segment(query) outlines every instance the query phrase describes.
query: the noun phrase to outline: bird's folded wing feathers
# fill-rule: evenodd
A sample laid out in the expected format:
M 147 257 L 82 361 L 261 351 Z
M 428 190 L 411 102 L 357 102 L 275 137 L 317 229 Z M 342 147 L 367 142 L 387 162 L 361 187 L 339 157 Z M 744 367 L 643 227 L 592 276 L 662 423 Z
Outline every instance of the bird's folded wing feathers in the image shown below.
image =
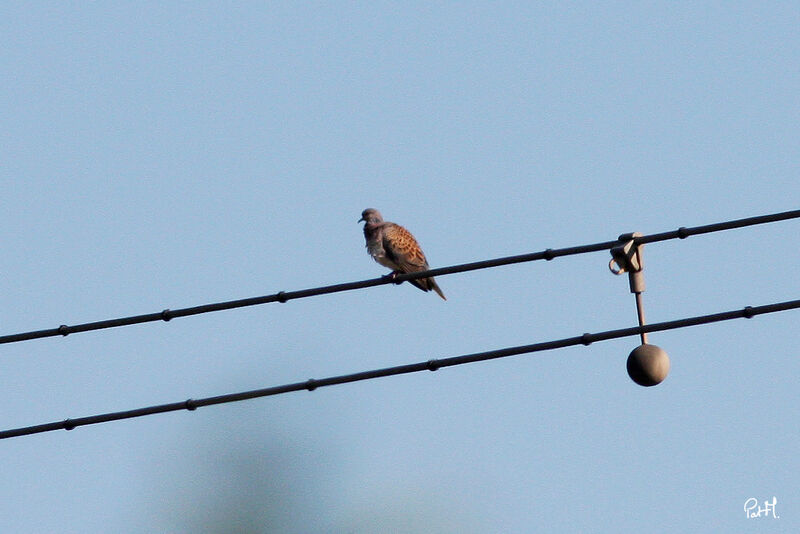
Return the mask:
M 419 245 L 416 240 L 410 232 L 401 226 L 389 222 L 384 228 L 383 235 L 383 245 L 387 255 L 391 257 L 396 264 L 405 272 L 416 272 L 429 269 L 428 263 Z

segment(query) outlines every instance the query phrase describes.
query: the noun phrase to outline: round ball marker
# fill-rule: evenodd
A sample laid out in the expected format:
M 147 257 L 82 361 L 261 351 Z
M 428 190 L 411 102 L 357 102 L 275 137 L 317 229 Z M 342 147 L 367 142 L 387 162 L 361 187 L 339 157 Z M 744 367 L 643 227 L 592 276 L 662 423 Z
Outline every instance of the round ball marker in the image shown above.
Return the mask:
M 639 385 L 647 387 L 656 385 L 662 382 L 666 377 L 670 368 L 670 361 L 668 355 L 664 350 L 657 346 L 649 344 L 642 344 L 633 350 L 630 354 L 627 360 L 627 370 L 631 379 Z

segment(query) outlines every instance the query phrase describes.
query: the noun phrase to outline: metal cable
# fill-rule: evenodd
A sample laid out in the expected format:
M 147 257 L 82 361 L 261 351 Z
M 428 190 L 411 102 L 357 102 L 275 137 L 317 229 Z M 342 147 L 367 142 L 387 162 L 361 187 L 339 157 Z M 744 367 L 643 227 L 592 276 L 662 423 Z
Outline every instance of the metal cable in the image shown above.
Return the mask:
M 71 430 L 77 427 L 180 410 L 194 410 L 201 407 L 281 394 L 303 390 L 312 391 L 321 387 L 429 370 L 435 371 L 441 368 L 578 345 L 588 345 L 595 342 L 687 327 L 741 318 L 751 318 L 758 315 L 800 308 L 800 299 L 753 307 L 749 306 L 744 308 L 730 311 L 596 333 L 586 333 L 578 336 L 520 346 L 426 361 L 318 379 L 313 379 L 254 390 L 152 406 L 118 412 L 114 412 L 0 431 L 0 439 L 15 437 L 63 429 Z
M 51 337 L 157 321 L 168 321 L 174 318 L 276 302 L 284 303 L 291 300 L 394 283 L 398 284 L 406 281 L 433 276 L 439 276 L 532 261 L 544 260 L 548 261 L 558 257 L 608 250 L 621 243 L 618 239 L 604 242 L 542 251 L 480 261 L 433 269 L 427 271 L 397 275 L 395 278 L 383 277 L 292 291 L 283 291 L 273 294 L 196 306 L 132 316 L 73 325 L 62 325 L 56 328 L 39 330 L 0 336 L 0 344 Z M 690 236 L 797 218 L 800 218 L 800 209 L 688 228 L 684 226 L 676 230 L 634 238 L 635 243 L 640 244 L 650 243 L 674 239 L 683 239 Z

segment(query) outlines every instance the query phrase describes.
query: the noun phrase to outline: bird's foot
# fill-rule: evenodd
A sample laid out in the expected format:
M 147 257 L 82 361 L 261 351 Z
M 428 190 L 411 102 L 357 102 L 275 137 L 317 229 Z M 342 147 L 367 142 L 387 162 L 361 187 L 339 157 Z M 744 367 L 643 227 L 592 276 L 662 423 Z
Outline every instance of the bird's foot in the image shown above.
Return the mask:
M 399 284 L 398 285 L 402 283 L 402 279 L 401 281 L 397 281 L 396 278 L 399 274 L 403 274 L 399 271 L 396 270 L 383 276 L 383 278 L 392 280 L 395 284 Z

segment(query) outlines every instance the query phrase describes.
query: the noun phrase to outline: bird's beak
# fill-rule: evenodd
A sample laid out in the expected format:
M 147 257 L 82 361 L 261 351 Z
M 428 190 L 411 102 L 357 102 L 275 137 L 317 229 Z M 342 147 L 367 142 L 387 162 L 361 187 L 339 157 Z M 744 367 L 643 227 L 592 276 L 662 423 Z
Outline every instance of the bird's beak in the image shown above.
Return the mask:
M 365 222 L 365 220 L 363 216 L 357 221 L 357 223 L 364 222 Z

